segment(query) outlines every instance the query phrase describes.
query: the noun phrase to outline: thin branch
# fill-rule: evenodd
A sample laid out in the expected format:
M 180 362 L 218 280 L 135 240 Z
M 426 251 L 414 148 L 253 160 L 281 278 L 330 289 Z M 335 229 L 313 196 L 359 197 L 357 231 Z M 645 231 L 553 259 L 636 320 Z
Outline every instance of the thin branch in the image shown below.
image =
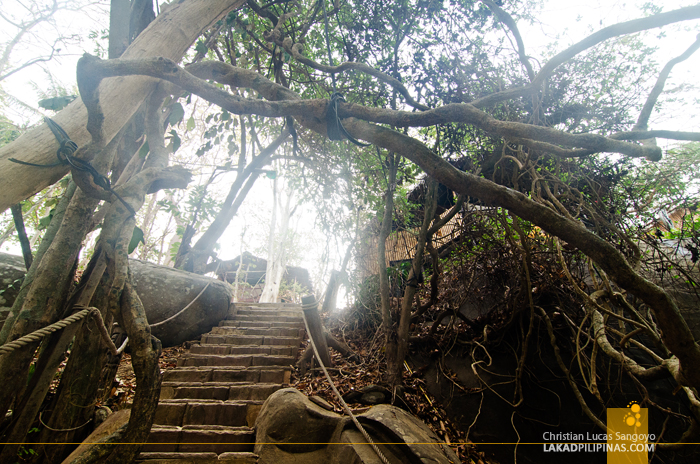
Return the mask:
M 506 25 L 513 35 L 516 41 L 518 49 L 517 49 L 520 60 L 527 72 L 530 81 L 534 81 L 535 75 L 532 66 L 529 61 L 529 59 L 525 52 L 524 43 L 514 20 L 510 15 L 491 0 L 483 0 L 481 1 L 490 8 L 502 23 Z
M 555 68 L 566 62 L 583 51 L 609 39 L 615 37 L 660 27 L 676 22 L 700 18 L 700 5 L 695 5 L 643 18 L 620 23 L 602 29 L 556 55 L 544 64 L 530 85 L 506 90 L 476 100 L 470 103 L 477 107 L 492 106 L 501 101 L 517 98 L 538 90 Z
M 280 16 L 279 21 L 272 31 L 263 33 L 265 39 L 281 47 L 294 58 L 301 63 L 306 65 L 312 68 L 330 74 L 335 74 L 349 70 L 356 70 L 370 75 L 391 86 L 405 98 L 407 104 L 419 110 L 426 110 L 430 108 L 419 103 L 413 99 L 408 90 L 399 80 L 364 63 L 348 62 L 344 62 L 337 66 L 324 65 L 302 55 L 302 45 L 298 43 L 294 44 L 291 38 L 288 37 L 283 39 L 280 27 L 286 20 L 296 15 L 292 13 Z
M 52 60 L 57 50 L 56 45 L 60 39 L 57 39 L 52 47 L 51 53 L 48 57 L 38 58 L 33 59 L 28 61 L 5 74 L 0 76 L 0 81 L 1 81 L 18 72 L 28 67 L 40 62 L 46 62 Z
M 673 67 L 677 64 L 686 60 L 696 51 L 700 48 L 700 34 L 698 34 L 694 43 L 682 54 L 668 62 L 661 71 L 654 87 L 650 93 L 639 116 L 638 121 L 632 129 L 632 131 L 640 130 L 644 132 L 647 128 L 649 118 L 656 103 L 663 90 L 666 81 Z

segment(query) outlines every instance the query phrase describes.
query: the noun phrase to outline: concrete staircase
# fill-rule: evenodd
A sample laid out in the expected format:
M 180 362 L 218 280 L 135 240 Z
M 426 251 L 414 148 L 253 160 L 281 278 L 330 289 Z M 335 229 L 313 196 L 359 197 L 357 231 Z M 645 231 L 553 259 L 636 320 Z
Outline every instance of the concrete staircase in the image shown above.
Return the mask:
M 255 437 L 253 426 L 263 403 L 270 394 L 289 383 L 292 366 L 296 359 L 304 329 L 300 306 L 288 304 L 245 304 L 236 306 L 233 313 L 210 332 L 202 336 L 201 345 L 194 345 L 189 353 L 178 359 L 177 368 L 165 372 L 155 421 L 148 440 L 136 462 L 155 464 L 177 463 L 206 464 L 251 464 L 257 462 L 257 457 L 253 452 Z

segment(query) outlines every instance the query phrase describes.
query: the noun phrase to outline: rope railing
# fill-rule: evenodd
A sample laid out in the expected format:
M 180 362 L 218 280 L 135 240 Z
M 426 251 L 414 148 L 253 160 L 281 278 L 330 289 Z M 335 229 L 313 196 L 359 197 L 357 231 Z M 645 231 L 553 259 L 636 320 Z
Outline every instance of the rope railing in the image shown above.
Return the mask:
M 182 309 L 178 312 L 164 320 L 157 323 L 151 324 L 150 325 L 151 328 L 160 326 L 176 318 L 183 313 L 189 308 L 198 300 L 211 284 L 213 280 L 207 282 L 207 283 L 204 287 L 194 299 Z M 219 268 L 221 264 L 221 261 L 219 261 L 214 272 L 217 275 Z
M 349 415 L 355 425 L 376 453 L 377 455 L 384 464 L 390 464 L 389 460 L 385 457 L 377 445 L 373 441 L 368 433 L 357 419 L 340 394 L 321 359 L 321 357 L 311 334 L 311 333 L 304 309 L 315 309 L 319 303 L 315 301 L 312 303 L 302 305 L 302 314 L 309 340 L 317 360 L 329 383 L 335 395 L 341 404 L 346 414 Z
M 124 350 L 128 342 L 128 337 L 119 348 L 116 348 L 109 335 L 106 328 L 99 309 L 92 307 L 88 307 L 77 305 L 73 308 L 84 308 L 64 319 L 30 333 L 15 340 L 0 346 L 0 355 L 8 354 L 16 349 L 41 340 L 47 335 L 62 329 L 70 325 L 83 319 L 89 315 L 93 316 L 100 332 L 102 338 L 113 355 L 117 356 Z
M 84 308 L 64 319 L 19 338 L 13 341 L 0 346 L 0 356 L 11 352 L 18 348 L 40 340 L 47 335 L 62 329 L 91 315 L 94 317 L 102 337 L 111 353 L 116 357 L 123 352 L 129 340 L 127 337 L 119 348 L 114 345 L 106 328 L 99 309 L 92 307 L 88 307 L 81 305 L 77 305 L 73 308 Z M 162 325 L 174 319 L 184 312 L 194 304 L 208 288 L 212 281 L 209 281 L 194 299 L 180 311 L 172 316 L 164 320 L 154 324 L 150 324 L 151 328 Z M 218 272 L 220 262 L 215 271 Z

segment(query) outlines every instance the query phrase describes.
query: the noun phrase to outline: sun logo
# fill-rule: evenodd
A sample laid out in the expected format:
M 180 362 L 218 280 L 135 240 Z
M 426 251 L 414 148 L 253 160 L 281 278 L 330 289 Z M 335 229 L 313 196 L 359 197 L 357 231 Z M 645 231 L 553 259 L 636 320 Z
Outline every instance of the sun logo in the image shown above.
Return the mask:
M 640 413 L 641 409 L 640 405 L 633 401 L 628 405 L 629 412 L 623 418 L 626 425 L 632 427 L 634 426 L 639 427 L 642 425 L 640 421 L 641 415 Z

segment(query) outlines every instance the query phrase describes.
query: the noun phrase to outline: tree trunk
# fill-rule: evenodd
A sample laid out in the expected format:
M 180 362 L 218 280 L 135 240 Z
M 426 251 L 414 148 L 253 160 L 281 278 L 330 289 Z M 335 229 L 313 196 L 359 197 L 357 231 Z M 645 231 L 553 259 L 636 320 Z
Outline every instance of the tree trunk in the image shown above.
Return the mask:
M 77 191 L 66 212 L 61 227 L 51 245 L 39 262 L 33 280 L 24 283 L 28 290 L 24 299 L 18 298 L 14 305 L 20 302 L 21 308 L 15 321 L 8 333 L 7 341 L 11 341 L 54 322 L 61 317 L 72 280 L 75 261 L 98 200 L 87 198 L 82 191 Z M 0 358 L 0 380 L 4 387 L 0 391 L 0 415 L 4 415 L 9 408 L 16 393 L 25 385 L 28 366 L 39 343 L 35 342 L 13 351 L 11 355 L 6 355 Z
M 327 368 L 331 367 L 332 362 L 326 341 L 325 332 L 318 310 L 318 305 L 313 294 L 302 298 L 304 316 L 309 333 L 307 334 L 310 340 L 310 345 L 314 344 L 318 353 L 319 357 L 318 361 L 320 362 Z
M 233 301 L 234 303 L 238 302 L 239 281 L 242 268 L 243 264 L 243 255 L 244 239 L 246 231 L 245 225 L 241 234 L 241 239 L 239 253 L 239 264 L 236 270 L 235 276 L 235 280 L 233 294 L 234 292 Z M 228 279 L 224 276 L 224 282 Z
M 288 137 L 289 132 L 285 131 L 279 136 L 248 164 L 242 172 L 240 171 L 230 189 L 229 193 L 216 217 L 209 227 L 192 247 L 184 258 L 183 266 L 175 266 L 194 273 L 204 273 L 208 259 L 212 252 L 216 243 L 225 231 L 260 174 L 259 169 L 268 163 L 271 156 Z M 185 242 L 184 237 L 181 245 L 189 246 L 189 241 Z
M 73 295 L 78 296 L 77 300 L 67 302 L 68 290 L 72 285 L 77 256 L 84 238 L 92 225 L 92 215 L 100 200 L 88 197 L 81 189 L 72 198 L 63 217 L 55 220 L 61 220 L 61 225 L 53 238 L 48 234 L 44 241 L 51 240 L 50 244 L 40 260 L 35 272 L 36 279 L 26 278 L 22 285 L 28 287 L 25 299 L 17 298 L 14 306 L 21 309 L 14 324 L 8 332 L 8 340 L 13 340 L 53 323 L 73 312 L 73 304 L 88 304 L 95 286 L 82 287 Z M 0 374 L 7 388 L 0 392 L 0 407 L 3 415 L 17 394 L 17 404 L 13 411 L 13 427 L 8 437 L 9 443 L 21 443 L 37 414 L 64 353 L 79 325 L 73 324 L 43 343 L 51 349 L 41 355 L 43 371 L 36 376 L 22 395 L 26 373 L 38 342 L 14 351 L 11 356 L 4 356 L 0 363 Z M 94 165 L 97 172 L 106 172 L 111 164 L 116 150 L 117 141 L 115 140 L 96 155 Z M 16 455 L 19 445 L 7 444 L 0 454 L 0 463 Z M 31 268 L 27 275 L 33 275 Z
M 387 161 L 388 169 L 387 186 L 383 218 L 378 240 L 379 289 L 381 304 L 382 326 L 387 336 L 393 323 L 391 313 L 389 295 L 390 291 L 387 270 L 388 264 L 386 261 L 386 240 L 391 232 L 392 228 L 394 202 L 393 197 L 395 185 L 397 169 L 397 164 L 396 155 L 390 151 Z
M 46 457 L 46 462 L 61 462 L 75 446 L 68 444 L 79 442 L 85 439 L 90 429 L 89 427 L 78 428 L 93 417 L 96 401 L 96 390 L 102 369 L 108 354 L 93 318 L 84 322 L 73 343 L 73 347 L 56 394 L 47 410 L 51 412 L 50 416 L 44 415 L 44 420 L 51 429 L 69 431 L 63 432 L 54 432 L 47 428 L 42 429 L 39 442 L 56 444 L 40 447 L 37 451 Z M 88 282 L 91 278 L 100 281 L 91 302 L 93 306 L 99 308 L 106 326 L 110 328 L 112 319 L 107 310 L 107 292 L 111 285 L 112 279 L 109 273 L 105 272 L 106 265 L 104 255 L 97 249 L 89 268 L 90 272 L 84 274 L 84 281 Z
M 324 326 L 323 333 L 327 346 L 332 348 L 339 352 L 343 356 L 352 362 L 360 363 L 361 359 L 348 345 L 332 336 Z M 314 355 L 314 353 L 311 345 L 309 344 L 300 358 L 296 365 L 300 372 L 300 375 L 304 375 L 308 369 L 308 365 Z
M 160 56 L 179 61 L 200 34 L 231 11 L 244 5 L 246 0 L 191 0 L 177 3 L 161 13 L 141 35 L 123 52 L 122 59 Z M 8 157 L 39 164 L 55 163 L 58 143 L 47 125 L 43 124 L 27 132 L 15 141 L 0 148 L 0 185 L 4 185 L 0 192 L 0 212 L 4 210 L 59 180 L 68 172 L 68 167 L 38 168 L 9 162 Z M 105 116 L 103 129 L 105 141 L 109 142 L 131 117 L 154 88 L 158 79 L 136 76 L 124 78 L 111 79 L 102 86 L 100 98 Z M 90 137 L 86 129 L 87 112 L 81 99 L 77 99 L 53 118 L 79 146 L 89 143 Z
M 287 192 L 286 199 L 284 206 L 277 190 L 277 180 L 276 178 L 274 183 L 273 210 L 268 247 L 268 253 L 267 266 L 264 286 L 259 302 L 277 302 L 280 287 L 286 264 L 287 242 L 289 227 L 289 221 L 294 211 L 290 209 L 292 197 L 292 192 Z M 281 221 L 279 231 L 275 234 L 278 207 L 280 210 Z
M 422 270 L 424 249 L 429 236 L 428 231 L 435 214 L 437 203 L 437 182 L 432 179 L 427 179 L 428 192 L 424 206 L 424 213 L 423 222 L 416 243 L 416 250 L 408 276 L 407 283 L 401 303 L 397 330 L 395 336 L 392 337 L 392 344 L 387 346 L 387 383 L 393 387 L 403 384 L 403 364 L 408 351 L 408 339 L 411 317 L 411 309 L 419 281 L 418 277 Z
M 336 308 L 337 302 L 337 296 L 340 285 L 347 280 L 347 271 L 346 273 L 347 266 L 352 255 L 352 251 L 358 236 L 355 237 L 350 244 L 349 244 L 341 266 L 341 271 L 332 270 L 327 289 L 323 301 L 322 312 L 328 314 Z

